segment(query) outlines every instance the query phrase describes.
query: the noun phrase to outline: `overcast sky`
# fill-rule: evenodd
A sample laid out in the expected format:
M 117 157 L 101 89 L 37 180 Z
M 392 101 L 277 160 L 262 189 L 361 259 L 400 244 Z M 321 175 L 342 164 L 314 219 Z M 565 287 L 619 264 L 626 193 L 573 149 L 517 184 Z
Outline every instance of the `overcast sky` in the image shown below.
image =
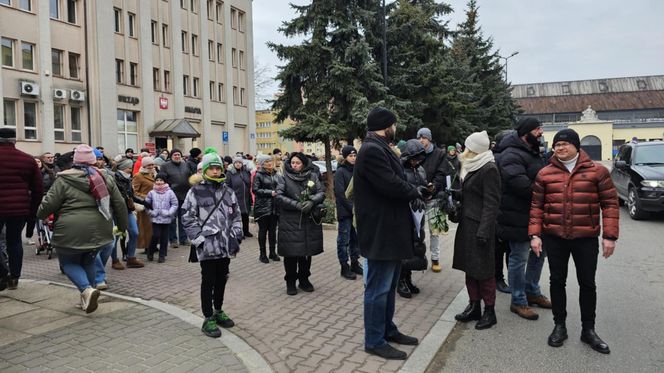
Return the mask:
M 484 34 L 494 39 L 494 45 L 504 57 L 519 51 L 508 63 L 508 79 L 514 84 L 664 74 L 664 1 L 655 0 L 478 0 L 480 21 Z M 255 58 L 263 65 L 267 65 L 275 75 L 280 61 L 265 45 L 267 41 L 290 44 L 297 42 L 283 37 L 277 30 L 283 21 L 291 19 L 295 16 L 287 0 L 253 0 Z M 448 0 L 455 12 L 449 17 L 453 28 L 465 18 L 464 10 L 467 0 Z M 311 2 L 304 0 L 291 0 L 296 4 L 305 4 Z M 279 86 L 275 83 L 271 90 L 275 92 Z

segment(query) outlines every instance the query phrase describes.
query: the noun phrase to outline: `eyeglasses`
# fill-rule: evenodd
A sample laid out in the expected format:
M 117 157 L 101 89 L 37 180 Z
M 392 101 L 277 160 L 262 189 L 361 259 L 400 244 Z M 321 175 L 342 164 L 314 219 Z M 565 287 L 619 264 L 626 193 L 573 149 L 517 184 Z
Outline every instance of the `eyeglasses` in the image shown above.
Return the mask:
M 552 147 L 557 148 L 562 148 L 570 146 L 572 144 L 565 142 L 558 142 Z

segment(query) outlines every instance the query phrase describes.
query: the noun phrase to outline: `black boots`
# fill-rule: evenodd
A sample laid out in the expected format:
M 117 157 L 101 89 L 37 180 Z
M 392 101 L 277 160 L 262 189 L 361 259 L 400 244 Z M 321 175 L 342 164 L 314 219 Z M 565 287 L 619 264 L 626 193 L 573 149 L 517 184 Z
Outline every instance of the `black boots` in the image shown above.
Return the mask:
M 275 248 L 271 247 L 269 253 L 269 259 L 273 261 L 280 261 L 280 259 L 276 252 Z
M 356 274 L 346 262 L 342 262 L 341 265 L 340 275 L 346 279 L 353 280 L 355 280 L 357 276 Z
M 461 313 L 456 315 L 455 318 L 457 321 L 466 322 L 476 320 L 480 320 L 481 316 L 482 318 L 481 312 L 481 308 L 480 301 L 479 300 L 475 301 L 470 301 L 468 305 L 465 310 Z
M 412 281 L 412 277 L 410 271 L 407 272 L 409 272 L 404 278 L 406 285 L 408 288 L 411 294 L 418 294 L 420 293 L 420 289 L 414 285 Z
M 351 261 L 350 270 L 356 274 L 362 276 L 363 274 L 363 268 L 359 262 L 359 260 L 357 259 L 352 259 Z
M 266 254 L 266 251 L 264 247 L 263 248 L 259 248 L 260 252 L 259 259 L 259 261 L 266 264 L 269 263 L 269 260 Z
M 287 295 L 296 295 L 298 291 L 297 290 L 296 286 L 295 281 L 288 281 L 286 282 L 287 286 Z
M 562 346 L 564 342 L 568 337 L 566 326 L 563 322 L 559 324 L 555 324 L 554 328 L 552 332 L 548 338 L 548 345 L 554 347 L 558 347 Z
M 481 317 L 479 321 L 475 324 L 475 329 L 480 330 L 486 329 L 490 328 L 497 323 L 497 321 L 494 306 L 485 306 L 484 314 Z
M 411 298 L 412 296 L 411 292 L 404 278 L 400 278 L 398 284 L 397 289 L 397 293 L 402 297 L 407 298 Z
M 609 346 L 597 335 L 594 329 L 587 328 L 582 329 L 581 338 L 580 336 L 581 341 L 589 345 L 594 350 L 603 354 L 609 354 L 610 352 Z

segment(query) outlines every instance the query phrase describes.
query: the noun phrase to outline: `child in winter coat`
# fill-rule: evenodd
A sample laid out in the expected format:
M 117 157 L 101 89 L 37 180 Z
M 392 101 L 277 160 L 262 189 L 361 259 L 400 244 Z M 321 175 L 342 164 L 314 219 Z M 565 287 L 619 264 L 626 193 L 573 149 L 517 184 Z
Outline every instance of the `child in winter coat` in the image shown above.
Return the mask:
M 229 269 L 230 259 L 235 257 L 239 250 L 239 244 L 243 236 L 242 221 L 240 207 L 234 192 L 225 182 L 223 171 L 223 161 L 214 148 L 206 148 L 202 161 L 203 181 L 191 187 L 184 200 L 182 221 L 186 232 L 192 244 L 196 249 L 196 256 L 202 269 L 201 298 L 201 305 L 205 320 L 202 327 L 203 334 L 216 338 L 222 336 L 218 326 L 226 328 L 234 326 L 234 322 L 228 317 L 222 309 L 225 288 Z
M 153 261 L 155 252 L 157 251 L 157 243 L 159 243 L 159 256 L 158 263 L 164 263 L 167 255 L 167 251 L 169 236 L 169 227 L 172 222 L 179 207 L 177 197 L 165 181 L 167 177 L 164 173 L 160 173 L 156 175 L 153 190 L 149 192 L 146 197 L 146 202 L 153 207 L 148 211 L 152 221 L 152 236 L 147 255 L 149 261 Z

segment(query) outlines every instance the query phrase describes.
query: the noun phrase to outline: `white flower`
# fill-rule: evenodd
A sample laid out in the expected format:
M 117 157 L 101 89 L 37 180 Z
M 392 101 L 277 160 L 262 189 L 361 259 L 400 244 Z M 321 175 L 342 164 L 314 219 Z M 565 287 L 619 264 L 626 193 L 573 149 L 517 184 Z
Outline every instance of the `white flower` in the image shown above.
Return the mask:
M 314 187 L 315 183 L 311 180 L 310 179 L 307 183 L 307 187 L 310 188 Z

